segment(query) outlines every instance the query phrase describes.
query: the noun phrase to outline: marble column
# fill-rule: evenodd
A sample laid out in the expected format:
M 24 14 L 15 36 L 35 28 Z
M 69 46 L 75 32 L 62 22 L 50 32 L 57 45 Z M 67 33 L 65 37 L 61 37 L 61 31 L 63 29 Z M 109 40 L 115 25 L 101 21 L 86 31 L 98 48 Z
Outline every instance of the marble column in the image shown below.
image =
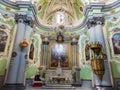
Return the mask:
M 28 52 L 28 47 L 25 47 L 21 52 L 21 56 L 19 64 L 19 70 L 18 68 L 19 73 L 18 71 L 17 76 L 20 78 L 17 78 L 17 83 L 25 82 L 24 81 L 23 77 L 24 78 L 25 77 L 25 73 L 27 60 L 28 54 L 27 56 Z M 29 46 L 30 44 L 30 35 L 33 29 L 33 20 L 31 16 L 27 16 L 26 18 L 25 27 L 24 39 L 27 39 L 25 40 L 29 42 Z
M 8 72 L 6 76 L 6 80 L 5 84 L 15 85 L 18 84 L 16 85 L 20 84 L 23 85 L 24 81 L 25 68 L 26 62 L 27 49 L 28 50 L 25 46 L 25 48 L 21 50 L 20 43 L 23 39 L 25 39 L 29 41 L 29 39 L 30 33 L 32 29 L 31 24 L 33 22 L 31 17 L 28 16 L 29 15 L 24 14 L 20 13 L 22 14 L 16 14 L 15 16 L 15 20 L 17 24 L 16 36 L 15 37 L 14 44 L 12 52 L 12 54 L 9 67 L 8 70 Z M 30 19 L 31 18 L 31 21 Z
M 104 20 L 105 22 L 104 17 L 100 16 L 102 17 L 98 16 L 99 17 L 95 16 L 97 17 L 93 17 L 89 19 L 87 25 L 88 23 L 88 26 L 90 34 L 90 43 L 98 42 L 101 43 L 104 50 L 104 52 L 107 56 L 106 51 L 106 47 L 104 39 L 103 29 L 104 22 Z M 108 60 L 106 60 L 108 59 L 104 60 L 105 72 L 105 74 L 104 74 L 102 82 L 101 82 L 95 74 L 93 74 L 94 81 L 94 85 L 98 85 L 102 86 L 100 85 L 107 86 L 111 86 L 111 80 L 110 75 L 111 75 L 109 66 L 108 65 Z
M 41 57 L 41 61 L 40 65 L 43 66 L 49 67 L 49 62 L 48 64 L 49 58 L 49 41 L 48 40 L 44 40 L 43 42 L 42 40 L 42 47 L 41 52 L 42 50 Z
M 78 43 L 76 39 L 74 37 L 71 43 L 71 50 L 72 48 L 71 52 L 72 56 L 71 54 L 72 58 L 71 56 L 72 61 L 71 59 L 72 70 L 73 76 L 73 81 L 72 85 L 75 86 L 81 86 L 80 73 L 80 71 L 78 59 Z
M 105 21 L 104 17 L 93 17 L 96 23 L 95 28 L 96 42 L 97 42 L 101 43 L 104 50 L 104 52 L 107 56 L 107 49 L 106 51 L 107 46 L 105 44 L 105 40 L 103 30 L 103 26 Z M 109 63 L 108 65 L 109 62 L 107 58 L 105 59 L 104 59 L 105 73 L 103 77 L 103 79 L 101 83 L 102 86 L 112 86 L 110 75 L 112 75 L 110 72 L 111 69 L 109 67 Z M 95 81 L 96 85 L 99 85 L 100 84 L 97 79 L 96 77 Z
M 71 62 L 72 61 L 71 65 L 74 66 L 78 66 L 80 64 L 76 62 L 78 61 L 77 60 L 78 54 L 77 55 L 78 51 L 77 53 L 78 49 L 77 51 L 78 44 L 77 46 L 78 42 L 76 41 L 72 41 L 71 44 L 71 50 L 72 48 L 71 53 L 71 57 L 72 55 L 71 60 L 72 58 Z

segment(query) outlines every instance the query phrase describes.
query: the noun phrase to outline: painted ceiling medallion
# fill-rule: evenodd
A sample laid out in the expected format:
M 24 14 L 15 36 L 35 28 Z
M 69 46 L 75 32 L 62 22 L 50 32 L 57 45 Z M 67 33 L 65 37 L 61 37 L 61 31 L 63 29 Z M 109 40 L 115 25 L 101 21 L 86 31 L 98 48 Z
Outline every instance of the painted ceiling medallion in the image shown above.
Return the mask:
M 10 11 L 12 9 L 9 7 L 7 5 L 5 9 L 8 11 Z
M 59 25 L 60 30 L 61 29 L 64 29 L 65 28 L 64 25 Z
M 116 11 L 114 9 L 109 12 L 112 14 L 116 12 Z
M 41 5 L 38 7 L 38 11 L 40 11 L 42 7 Z

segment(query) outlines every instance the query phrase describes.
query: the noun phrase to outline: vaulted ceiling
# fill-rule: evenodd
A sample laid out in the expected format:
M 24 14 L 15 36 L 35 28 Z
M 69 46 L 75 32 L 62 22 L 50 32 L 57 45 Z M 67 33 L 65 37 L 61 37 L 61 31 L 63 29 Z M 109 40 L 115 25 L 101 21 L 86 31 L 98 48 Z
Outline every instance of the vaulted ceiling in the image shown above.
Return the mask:
M 90 3 L 91 2 L 103 2 L 107 4 L 108 3 L 110 3 L 114 1 L 115 0 L 20 0 L 23 1 L 30 1 L 36 5 L 38 12 L 38 16 L 40 22 L 42 22 L 40 23 L 45 25 L 48 26 L 57 26 L 55 27 L 62 25 L 67 26 L 65 27 L 70 27 L 79 25 L 81 22 L 83 18 L 83 13 L 84 7 L 85 5 Z M 10 0 L 13 1 L 20 1 L 18 0 Z
M 67 26 L 74 26 L 78 24 L 79 24 L 79 23 L 83 16 L 83 8 L 84 6 L 82 2 L 78 0 L 46 0 L 42 1 L 39 1 L 37 4 L 38 14 L 39 20 L 43 22 L 44 24 L 49 25 L 56 25 L 63 24 Z

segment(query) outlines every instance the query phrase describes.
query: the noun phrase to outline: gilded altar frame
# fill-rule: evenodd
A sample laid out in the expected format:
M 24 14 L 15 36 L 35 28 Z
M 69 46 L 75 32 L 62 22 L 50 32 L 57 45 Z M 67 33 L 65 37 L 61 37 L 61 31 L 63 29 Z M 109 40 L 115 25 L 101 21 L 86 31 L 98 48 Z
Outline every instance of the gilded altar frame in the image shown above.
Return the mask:
M 53 55 L 53 50 L 52 49 L 56 49 L 53 47 L 57 45 L 65 46 L 65 48 L 67 48 L 66 50 L 68 51 L 65 51 L 65 52 L 67 52 L 67 56 L 65 55 L 65 57 L 67 57 L 68 60 L 67 61 L 68 61 L 68 66 L 67 67 L 64 67 L 62 66 L 63 69 L 70 69 L 70 54 L 72 54 L 70 53 L 70 42 L 63 42 L 64 43 L 50 42 L 50 47 L 49 47 L 50 54 L 49 54 L 49 67 L 50 69 L 55 69 L 57 66 L 55 66 L 55 67 L 51 66 L 52 63 L 54 61 L 52 59 L 53 59 L 53 56 L 52 56 Z M 63 51 L 64 52 L 64 51 Z M 59 57 L 59 56 L 58 56 Z

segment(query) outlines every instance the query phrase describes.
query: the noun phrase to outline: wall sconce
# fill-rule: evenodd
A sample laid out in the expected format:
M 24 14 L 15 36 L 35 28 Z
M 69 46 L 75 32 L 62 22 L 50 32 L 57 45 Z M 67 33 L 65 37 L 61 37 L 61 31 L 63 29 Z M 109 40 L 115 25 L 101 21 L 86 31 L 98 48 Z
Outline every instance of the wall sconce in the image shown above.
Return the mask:
M 25 47 L 28 47 L 29 43 L 26 39 L 23 39 L 20 43 L 19 45 L 22 51 Z
M 99 43 L 94 42 L 96 43 L 92 43 L 91 42 L 90 47 L 92 51 L 92 52 L 91 56 L 92 54 L 91 59 L 91 64 L 93 72 L 98 76 L 101 81 L 102 81 L 103 76 L 105 72 L 104 63 L 104 55 L 102 45 L 98 42 Z

